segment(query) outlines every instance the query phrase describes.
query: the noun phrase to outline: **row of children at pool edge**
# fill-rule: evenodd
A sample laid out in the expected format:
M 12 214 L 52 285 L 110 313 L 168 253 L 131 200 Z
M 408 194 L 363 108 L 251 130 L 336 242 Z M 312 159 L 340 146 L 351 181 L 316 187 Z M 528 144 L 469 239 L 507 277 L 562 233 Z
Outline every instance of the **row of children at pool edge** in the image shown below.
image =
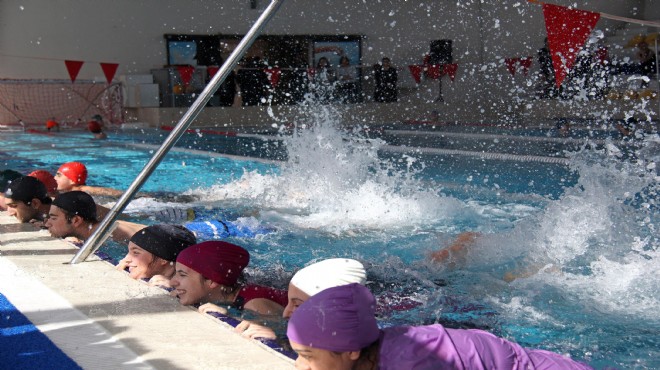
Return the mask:
M 380 329 L 376 320 L 376 300 L 367 287 L 367 273 L 363 264 L 354 259 L 334 258 L 312 263 L 296 272 L 291 279 L 287 291 L 247 283 L 242 272 L 249 265 L 250 255 L 246 248 L 220 240 L 198 242 L 194 233 L 181 225 L 161 224 L 146 226 L 118 220 L 119 225 L 112 234 L 113 239 L 128 243 L 128 252 L 116 267 L 127 272 L 131 278 L 147 281 L 151 284 L 168 288 L 181 304 L 197 306 L 200 311 L 226 313 L 228 307 L 251 311 L 265 317 L 280 316 L 288 320 L 286 335 L 293 351 L 297 352 L 296 369 L 474 369 L 478 368 L 501 369 L 591 369 L 586 365 L 556 353 L 525 348 L 485 331 L 473 329 L 451 329 L 438 324 L 425 326 L 399 326 Z M 103 188 L 85 187 L 86 171 L 80 162 L 63 164 L 51 181 L 42 171 L 25 176 L 10 170 L 1 171 L 3 196 L 0 205 L 21 222 L 43 223 L 53 237 L 68 238 L 73 237 L 83 241 L 90 236 L 99 223 L 99 209 L 91 195 L 83 190 L 98 191 Z M 235 329 L 246 337 L 276 339 L 276 333 L 268 327 L 249 321 L 243 321 Z M 58 190 L 59 194 L 52 199 L 48 190 Z

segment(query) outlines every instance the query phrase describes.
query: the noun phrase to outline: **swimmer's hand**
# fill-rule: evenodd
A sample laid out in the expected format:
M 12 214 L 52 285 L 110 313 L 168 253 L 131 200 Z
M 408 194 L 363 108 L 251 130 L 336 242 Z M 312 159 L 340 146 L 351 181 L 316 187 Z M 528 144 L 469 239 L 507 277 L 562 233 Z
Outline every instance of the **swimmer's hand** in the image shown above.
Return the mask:
M 47 229 L 47 228 L 44 223 L 45 222 L 36 219 L 32 219 L 28 222 L 31 224 L 36 228 L 41 229 Z
M 228 314 L 228 310 L 226 308 L 210 303 L 206 303 L 202 305 L 198 308 L 198 312 L 203 313 L 216 312 L 224 315 Z
M 162 275 L 153 275 L 150 280 L 149 278 L 148 284 L 151 286 L 156 286 L 166 288 L 171 288 L 170 281 L 171 280 Z
M 235 331 L 241 334 L 242 336 L 253 339 L 257 338 L 270 339 L 277 339 L 275 332 L 271 329 L 265 326 L 260 325 L 250 321 L 244 320 L 235 327 Z
M 124 258 L 118 262 L 118 264 L 114 267 L 118 270 L 121 271 L 125 271 L 127 267 L 127 263 Z

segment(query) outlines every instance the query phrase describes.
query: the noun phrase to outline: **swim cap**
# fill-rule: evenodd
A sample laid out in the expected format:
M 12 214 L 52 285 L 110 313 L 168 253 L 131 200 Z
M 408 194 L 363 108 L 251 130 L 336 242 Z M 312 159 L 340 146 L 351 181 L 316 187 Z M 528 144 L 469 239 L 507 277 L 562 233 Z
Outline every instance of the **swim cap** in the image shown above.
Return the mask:
M 85 220 L 93 222 L 97 222 L 97 211 L 94 199 L 88 194 L 82 191 L 71 191 L 59 195 L 53 200 L 53 205 L 73 215 L 78 215 Z
M 27 175 L 36 178 L 42 182 L 46 186 L 48 194 L 56 194 L 58 185 L 54 177 L 50 172 L 43 170 L 36 170 Z
M 49 129 L 54 128 L 58 126 L 58 123 L 56 121 L 52 120 L 47 120 L 46 125 L 47 128 Z
M 248 251 L 241 247 L 227 242 L 219 241 L 206 241 L 189 247 L 179 253 L 176 262 L 180 263 L 194 270 L 202 275 L 206 278 L 223 285 L 230 286 L 234 286 L 237 282 L 244 268 L 248 265 L 250 257 Z
M 88 128 L 91 133 L 100 133 L 102 132 L 102 128 L 100 123 L 98 121 L 94 120 L 88 122 Z
M 367 347 L 379 339 L 380 333 L 375 317 L 375 298 L 367 288 L 356 283 L 327 289 L 313 296 L 296 309 L 288 323 L 287 335 L 290 340 L 305 346 L 338 352 L 358 351 Z
M 145 250 L 162 259 L 173 262 L 176 261 L 178 254 L 186 248 L 196 243 L 196 239 L 193 233 L 182 226 L 176 225 L 160 224 L 162 225 L 152 225 L 138 231 L 131 237 L 130 241 Z
M 5 192 L 12 181 L 23 176 L 22 174 L 18 172 L 13 170 L 8 169 L 6 170 L 0 171 L 0 191 L 4 193 Z
M 28 204 L 35 198 L 46 204 L 50 204 L 53 200 L 48 196 L 46 186 L 40 181 L 34 177 L 28 176 L 23 176 L 12 181 L 5 192 L 5 196 L 13 200 L 21 201 Z
M 298 271 L 289 282 L 311 297 L 312 296 L 328 288 L 355 283 L 363 285 L 366 283 L 366 272 L 363 264 L 353 259 L 341 258 L 333 258 L 324 260 L 310 265 Z
M 87 170 L 84 164 L 77 162 L 69 162 L 64 164 L 56 171 L 61 173 L 72 181 L 77 185 L 85 185 L 87 177 Z

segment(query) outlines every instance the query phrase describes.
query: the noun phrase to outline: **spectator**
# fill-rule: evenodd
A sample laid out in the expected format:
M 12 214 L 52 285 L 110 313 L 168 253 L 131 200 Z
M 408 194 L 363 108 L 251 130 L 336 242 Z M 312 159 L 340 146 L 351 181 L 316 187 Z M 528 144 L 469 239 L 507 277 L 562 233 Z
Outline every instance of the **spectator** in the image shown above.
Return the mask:
M 375 87 L 374 96 L 374 100 L 378 102 L 396 102 L 398 99 L 397 94 L 397 88 L 398 74 L 396 68 L 392 66 L 389 58 L 384 57 L 380 64 L 376 64 L 374 67 Z
M 555 74 L 547 37 L 544 40 L 544 46 L 538 50 L 538 57 L 537 59 L 539 64 L 542 89 L 540 96 L 540 98 L 553 98 L 557 96 Z
M 327 58 L 321 57 L 318 62 L 312 77 L 312 90 L 317 100 L 322 103 L 326 103 L 332 100 L 336 79 L 336 75 Z
M 245 59 L 243 67 L 237 72 L 237 81 L 240 88 L 243 106 L 265 105 L 269 92 L 270 81 L 269 80 L 259 57 L 253 57 Z
M 340 65 L 336 72 L 337 80 L 337 85 L 335 93 L 339 101 L 345 103 L 355 103 L 357 94 L 357 72 L 356 67 L 350 65 L 350 59 L 343 55 L 340 59 Z

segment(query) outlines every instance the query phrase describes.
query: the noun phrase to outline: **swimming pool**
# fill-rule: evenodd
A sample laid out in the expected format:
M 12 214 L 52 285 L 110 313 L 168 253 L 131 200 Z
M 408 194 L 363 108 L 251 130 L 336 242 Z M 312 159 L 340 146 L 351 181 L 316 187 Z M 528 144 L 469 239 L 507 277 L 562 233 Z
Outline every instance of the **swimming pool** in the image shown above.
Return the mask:
M 224 145 L 247 151 L 261 152 L 261 158 L 278 159 L 285 147 L 287 162 L 258 161 L 179 151 L 170 152 L 141 190 L 161 193 L 165 198 L 138 198 L 126 210 L 132 214 L 152 212 L 169 207 L 194 208 L 201 217 L 215 217 L 227 213 L 275 228 L 277 232 L 255 238 L 230 240 L 247 248 L 252 254 L 250 277 L 283 288 L 293 272 L 314 259 L 342 256 L 357 258 L 367 265 L 370 286 L 381 299 L 408 306 L 411 301 L 421 304 L 412 310 L 393 310 L 383 314 L 383 324 L 440 322 L 463 327 L 483 327 L 526 346 L 567 353 L 596 367 L 658 368 L 660 321 L 655 311 L 659 304 L 657 173 L 653 163 L 658 162 L 657 139 L 639 148 L 637 161 L 621 160 L 612 149 L 592 149 L 567 156 L 569 164 L 489 159 L 480 157 L 387 151 L 385 137 L 366 137 L 320 119 L 312 125 L 266 143 L 255 137 L 230 137 L 199 132 L 183 137 L 177 148 L 220 151 Z M 117 132 L 106 142 L 91 140 L 88 134 L 66 132 L 50 135 L 2 133 L 1 165 L 23 171 L 41 168 L 54 172 L 63 161 L 80 160 L 89 165 L 89 184 L 125 188 L 148 160 L 156 145 L 165 138 L 156 131 Z M 484 234 L 468 255 L 466 265 L 458 268 L 433 265 L 426 260 L 428 252 L 446 245 L 462 231 L 476 231 Z M 532 265 L 547 268 L 542 272 L 507 284 L 501 279 L 505 272 Z M 168 195 L 174 193 L 189 195 L 185 204 Z M 263 153 L 278 147 L 280 154 Z

